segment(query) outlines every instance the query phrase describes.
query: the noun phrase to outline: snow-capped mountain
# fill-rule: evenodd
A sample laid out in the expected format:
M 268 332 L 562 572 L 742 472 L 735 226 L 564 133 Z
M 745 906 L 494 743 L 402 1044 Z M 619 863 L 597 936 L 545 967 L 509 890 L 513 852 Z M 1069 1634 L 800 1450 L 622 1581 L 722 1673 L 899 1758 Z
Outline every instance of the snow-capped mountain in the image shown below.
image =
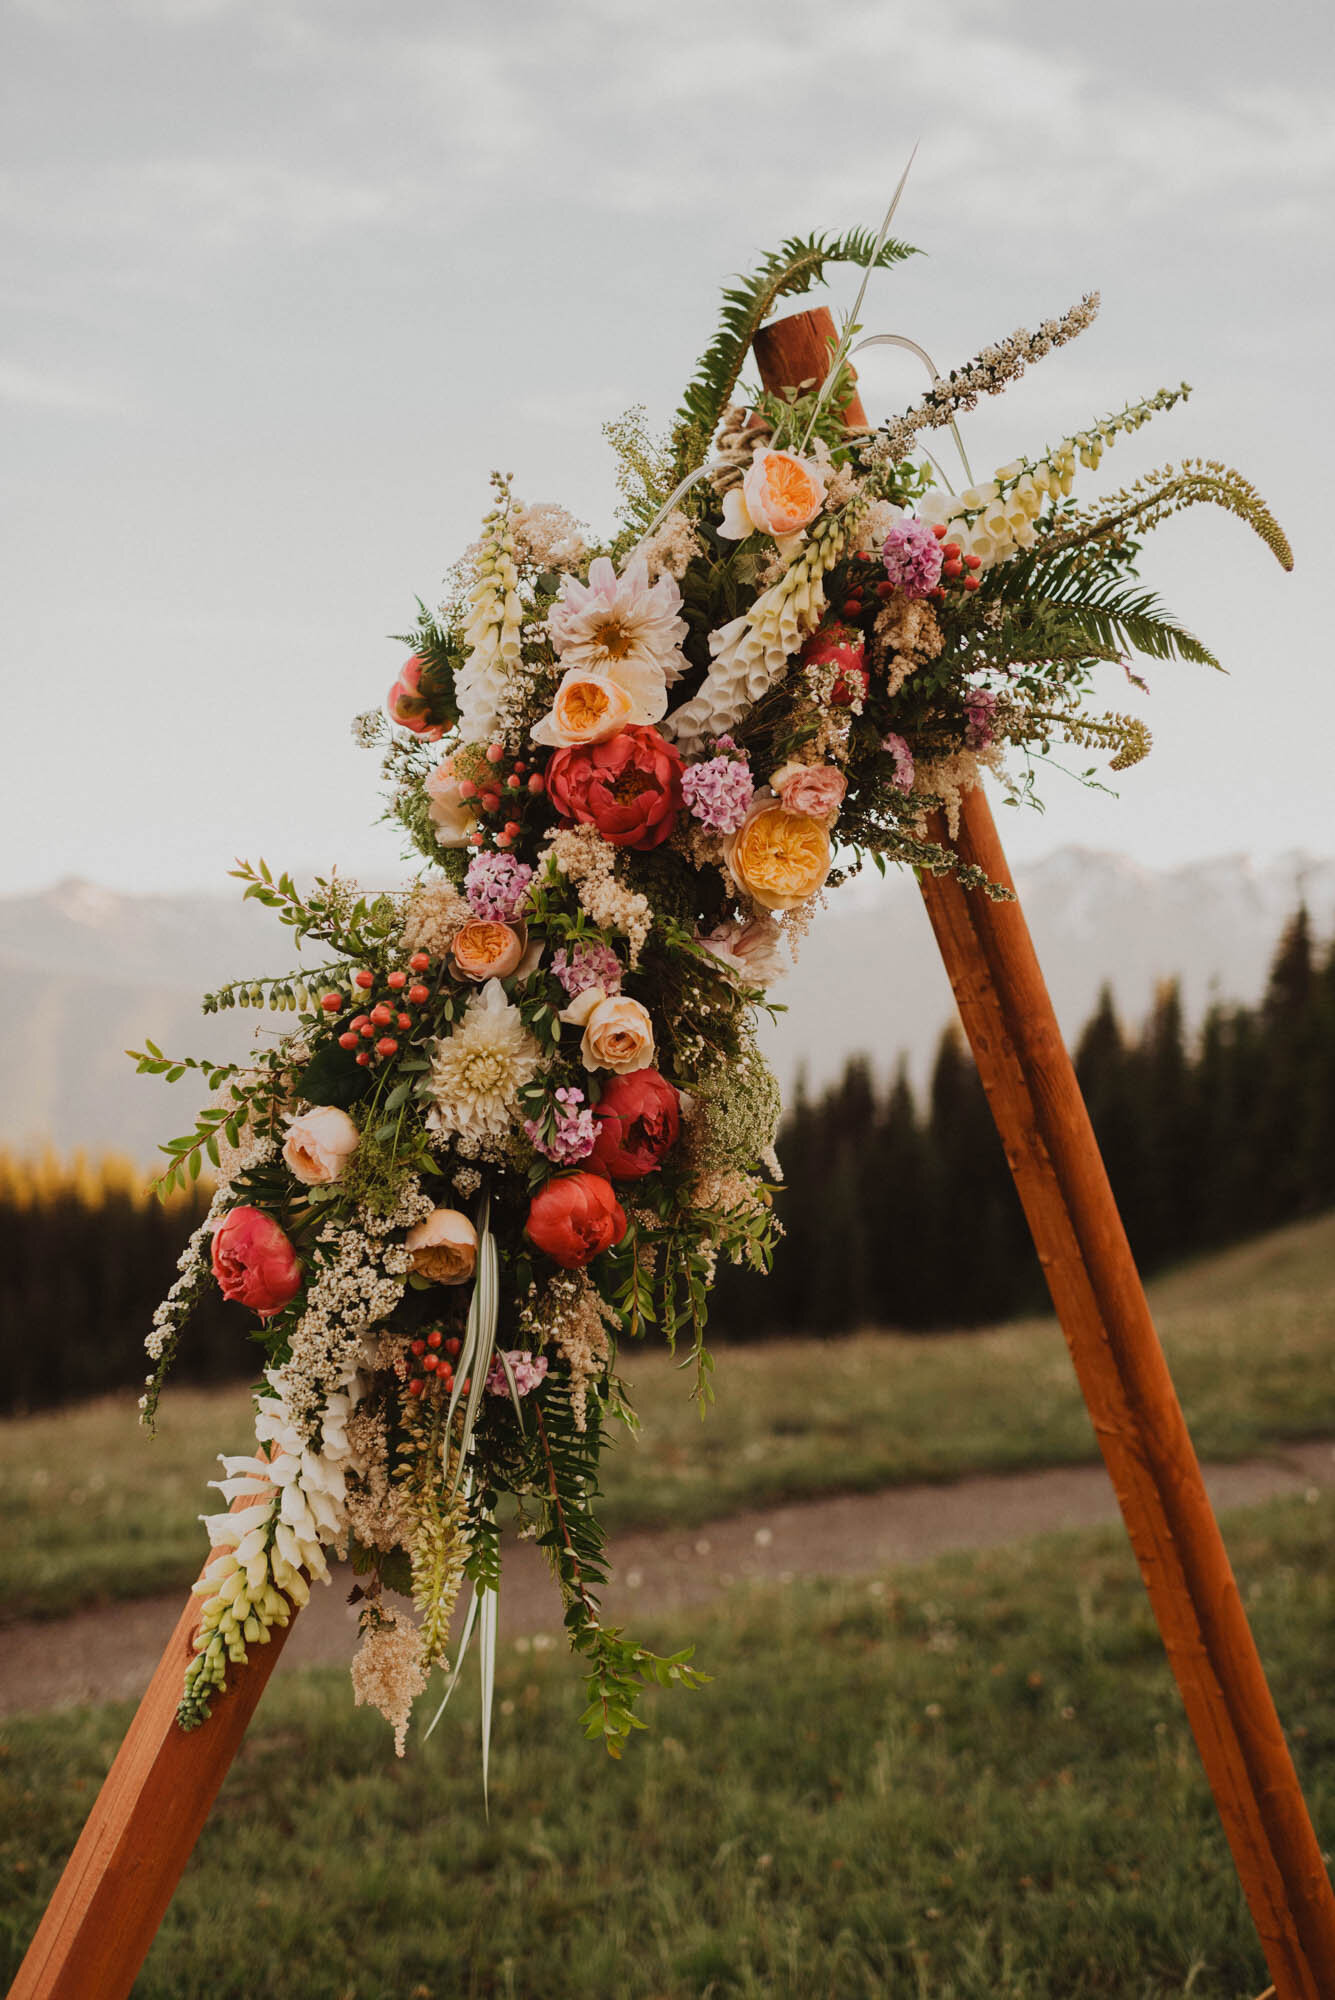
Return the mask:
M 201 1096 L 189 1076 L 175 1087 L 137 1077 L 122 1051 L 152 1037 L 164 1050 L 231 1058 L 245 1049 L 258 1024 L 279 1031 L 291 1017 L 238 1011 L 204 1019 L 198 1009 L 199 993 L 242 974 L 286 972 L 294 964 L 289 935 L 260 905 L 212 895 L 128 896 L 82 881 L 68 881 L 42 893 L 0 898 L 0 980 L 10 1000 L 9 1031 L 0 1043 L 0 1143 L 112 1149 L 151 1160 L 158 1140 L 189 1125 Z M 1106 980 L 1129 1022 L 1143 1016 L 1160 979 L 1180 978 L 1189 1017 L 1196 1019 L 1213 996 L 1250 1002 L 1259 996 L 1278 935 L 1303 895 L 1320 938 L 1335 932 L 1335 859 L 1293 854 L 1259 866 L 1238 855 L 1157 871 L 1104 852 L 1066 848 L 1016 871 L 1017 885 L 1065 1032 L 1076 1035 Z M 885 1072 L 904 1054 L 920 1080 L 954 1005 L 916 887 L 910 876 L 863 880 L 836 894 L 813 926 L 796 969 L 771 994 L 788 1009 L 761 1037 L 786 1087 L 802 1065 L 815 1087 L 836 1077 L 850 1053 L 869 1052 Z

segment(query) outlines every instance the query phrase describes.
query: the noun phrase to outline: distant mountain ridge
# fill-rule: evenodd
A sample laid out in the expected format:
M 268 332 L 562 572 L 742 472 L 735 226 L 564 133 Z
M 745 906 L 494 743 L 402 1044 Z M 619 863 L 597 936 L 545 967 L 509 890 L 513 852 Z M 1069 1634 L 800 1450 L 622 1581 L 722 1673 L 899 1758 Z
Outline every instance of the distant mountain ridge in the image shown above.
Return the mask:
M 137 1077 L 122 1051 L 151 1037 L 168 1051 L 235 1058 L 257 1027 L 282 1032 L 291 1017 L 242 1011 L 204 1019 L 199 994 L 245 973 L 284 972 L 295 963 L 288 933 L 258 904 L 209 894 L 129 895 L 74 879 L 37 893 L 0 898 L 0 978 L 11 997 L 27 996 L 0 1048 L 0 1143 L 116 1151 L 151 1161 L 159 1140 L 188 1126 L 200 1098 L 191 1078 L 174 1087 Z M 1144 1016 L 1159 980 L 1180 978 L 1188 1018 L 1195 1022 L 1213 997 L 1250 1003 L 1260 995 L 1279 931 L 1304 895 L 1319 938 L 1335 931 L 1335 858 L 1294 853 L 1260 865 L 1235 855 L 1158 871 L 1109 853 L 1070 847 L 1016 870 L 1017 885 L 1065 1033 L 1077 1034 L 1106 980 L 1128 1021 Z M 884 1073 L 904 1054 L 916 1079 L 924 1077 L 941 1030 L 955 1013 L 950 992 L 913 878 L 896 871 L 884 882 L 866 878 L 836 893 L 810 930 L 797 969 L 771 991 L 788 1011 L 761 1029 L 763 1043 L 787 1089 L 800 1066 L 816 1088 L 837 1076 L 849 1054 L 868 1052 Z

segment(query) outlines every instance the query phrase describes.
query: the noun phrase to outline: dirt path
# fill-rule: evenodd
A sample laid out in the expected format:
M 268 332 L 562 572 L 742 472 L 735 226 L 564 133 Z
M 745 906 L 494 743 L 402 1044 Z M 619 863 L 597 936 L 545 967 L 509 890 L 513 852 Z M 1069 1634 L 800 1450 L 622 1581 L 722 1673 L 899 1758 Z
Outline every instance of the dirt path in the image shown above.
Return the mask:
M 670 1611 L 707 1600 L 736 1585 L 804 1576 L 871 1574 L 959 1549 L 996 1546 L 1037 1533 L 1110 1521 L 1118 1517 L 1112 1491 L 1101 1465 L 901 1487 L 740 1513 L 688 1532 L 658 1531 L 620 1534 L 613 1545 L 618 1568 L 606 1602 L 612 1614 Z M 0 1630 L 0 1715 L 141 1694 L 181 1610 L 181 1594 L 177 1593 Z M 1206 1469 L 1212 1501 L 1220 1510 L 1335 1484 L 1335 1443 L 1320 1441 L 1282 1447 L 1269 1457 Z M 541 1555 L 529 1544 L 513 1544 L 507 1549 L 501 1612 L 504 1639 L 561 1638 L 558 1600 Z M 346 1662 L 354 1649 L 354 1614 L 346 1604 L 347 1585 L 337 1575 L 329 1589 L 318 1588 L 297 1622 L 278 1670 Z

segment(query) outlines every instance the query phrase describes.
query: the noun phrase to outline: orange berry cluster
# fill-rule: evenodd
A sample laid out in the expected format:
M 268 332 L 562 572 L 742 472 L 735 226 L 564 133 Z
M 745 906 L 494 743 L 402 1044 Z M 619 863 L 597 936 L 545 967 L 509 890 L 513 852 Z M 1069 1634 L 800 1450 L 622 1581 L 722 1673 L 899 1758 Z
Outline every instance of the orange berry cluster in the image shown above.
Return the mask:
M 458 1338 L 445 1338 L 441 1330 L 436 1328 L 410 1341 L 406 1357 L 408 1370 L 407 1389 L 409 1395 L 418 1398 L 433 1390 L 450 1395 L 454 1384 L 454 1362 L 460 1351 L 461 1343 Z M 462 1384 L 462 1393 L 467 1394 L 471 1385 L 471 1378 L 465 1378 Z
M 493 820 L 503 813 L 522 812 L 525 792 L 536 798 L 546 789 L 543 777 L 522 760 L 515 760 L 507 776 L 502 777 L 499 768 L 507 755 L 502 743 L 490 744 L 485 753 L 487 769 L 480 770 L 475 777 L 463 776 L 458 783 L 459 796 L 467 802 L 476 802 L 475 810 Z M 522 831 L 522 819 L 507 817 L 500 826 L 491 828 L 494 845 L 501 850 L 511 847 Z M 472 845 L 480 847 L 486 843 L 488 830 L 479 825 L 468 837 Z
M 431 990 L 421 977 L 432 965 L 429 954 L 417 951 L 408 961 L 408 970 L 396 969 L 386 976 L 389 999 L 377 999 L 368 1011 L 355 1016 L 337 1039 L 341 1048 L 355 1053 L 357 1065 L 368 1068 L 376 1056 L 383 1060 L 398 1053 L 401 1035 L 409 1033 L 415 1024 L 409 1009 L 425 1005 L 431 997 Z M 373 994 L 377 978 L 370 968 L 359 968 L 352 983 L 369 997 Z M 338 1014 L 346 1003 L 344 994 L 332 992 L 322 997 L 321 1006 L 327 1013 Z

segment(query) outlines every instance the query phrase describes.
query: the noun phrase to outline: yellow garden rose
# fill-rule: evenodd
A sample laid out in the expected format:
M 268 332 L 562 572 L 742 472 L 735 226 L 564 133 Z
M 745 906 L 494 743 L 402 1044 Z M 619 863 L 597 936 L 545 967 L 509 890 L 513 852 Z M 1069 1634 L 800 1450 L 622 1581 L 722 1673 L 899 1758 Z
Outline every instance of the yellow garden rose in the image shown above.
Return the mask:
M 741 827 L 725 843 L 726 864 L 741 890 L 765 910 L 786 911 L 806 901 L 822 887 L 833 861 L 828 827 L 808 813 L 790 810 L 770 793 L 761 792 Z

